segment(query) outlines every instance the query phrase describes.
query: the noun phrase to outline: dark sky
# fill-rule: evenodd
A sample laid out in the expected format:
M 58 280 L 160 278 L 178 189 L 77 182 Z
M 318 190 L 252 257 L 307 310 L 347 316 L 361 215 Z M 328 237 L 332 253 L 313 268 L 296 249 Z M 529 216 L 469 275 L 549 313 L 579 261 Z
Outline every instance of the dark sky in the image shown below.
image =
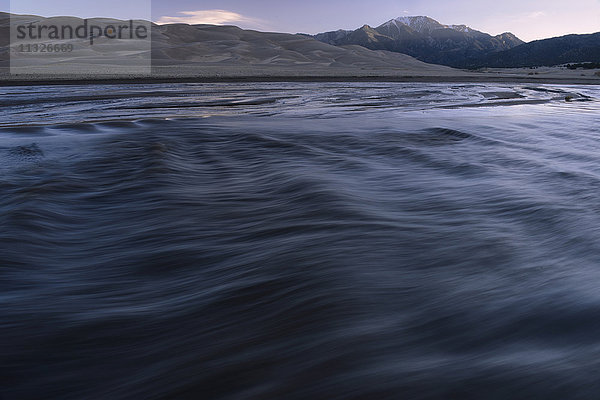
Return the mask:
M 479 30 L 494 34 L 510 31 L 526 41 L 571 33 L 588 33 L 600 31 L 600 0 L 504 0 L 500 1 L 480 0 L 375 0 L 371 1 L 359 0 L 214 0 L 170 0 L 166 1 L 132 0 L 105 0 L 98 2 L 63 0 L 44 2 L 37 0 L 12 0 L 10 8 L 14 13 L 27 13 L 47 16 L 56 15 L 72 15 L 84 17 L 101 16 L 124 18 L 151 18 L 155 21 L 200 23 L 231 24 L 247 28 L 272 31 L 314 33 L 338 29 L 354 29 L 366 24 L 377 26 L 386 21 L 399 16 L 427 15 L 445 24 L 465 24 Z M 9 11 L 8 0 L 0 0 L 0 8 Z

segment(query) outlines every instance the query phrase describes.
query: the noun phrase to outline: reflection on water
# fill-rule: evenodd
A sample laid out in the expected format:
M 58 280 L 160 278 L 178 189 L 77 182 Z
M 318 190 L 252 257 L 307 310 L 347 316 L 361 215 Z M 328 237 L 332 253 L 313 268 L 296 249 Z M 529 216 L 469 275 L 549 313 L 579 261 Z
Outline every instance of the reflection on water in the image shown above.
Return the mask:
M 600 283 L 600 125 L 599 88 L 584 86 L 377 84 L 280 84 L 244 84 L 2 88 L 0 130 L 0 340 L 2 359 L 0 398 L 120 399 L 139 398 L 284 399 L 533 399 L 594 398 L 598 392 Z

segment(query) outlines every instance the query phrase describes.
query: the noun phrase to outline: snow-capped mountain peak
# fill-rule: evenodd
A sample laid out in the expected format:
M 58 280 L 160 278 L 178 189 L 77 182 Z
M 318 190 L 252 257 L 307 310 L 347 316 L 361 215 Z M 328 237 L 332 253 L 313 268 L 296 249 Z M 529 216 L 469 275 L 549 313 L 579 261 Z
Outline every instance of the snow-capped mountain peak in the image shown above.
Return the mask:
M 450 29 L 461 32 L 467 33 L 476 31 L 465 25 L 445 25 L 427 16 L 402 16 L 387 22 L 380 26 L 380 28 L 389 28 L 393 27 L 398 28 L 398 25 L 404 25 L 418 32 L 423 33 L 431 32 L 436 29 Z
M 393 26 L 398 27 L 398 25 L 405 25 L 416 31 L 421 32 L 425 31 L 439 28 L 444 27 L 436 21 L 428 17 L 424 16 L 416 16 L 412 17 L 399 17 L 395 19 L 389 21 L 381 26 L 391 27 Z

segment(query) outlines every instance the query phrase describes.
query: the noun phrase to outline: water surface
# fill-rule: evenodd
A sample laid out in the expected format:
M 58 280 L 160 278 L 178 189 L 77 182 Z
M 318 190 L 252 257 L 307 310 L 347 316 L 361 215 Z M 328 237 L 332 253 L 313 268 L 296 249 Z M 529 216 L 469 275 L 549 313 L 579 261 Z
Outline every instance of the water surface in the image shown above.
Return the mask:
M 600 392 L 600 157 L 600 88 L 589 86 L 438 84 L 273 83 L 269 84 L 190 84 L 0 88 L 0 399 L 174 399 L 592 399 Z

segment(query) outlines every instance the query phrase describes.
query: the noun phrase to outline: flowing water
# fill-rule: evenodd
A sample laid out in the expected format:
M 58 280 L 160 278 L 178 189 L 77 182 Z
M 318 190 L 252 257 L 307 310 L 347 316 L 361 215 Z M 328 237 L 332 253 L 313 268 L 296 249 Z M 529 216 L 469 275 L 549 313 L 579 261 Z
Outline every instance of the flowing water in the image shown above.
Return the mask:
M 600 392 L 600 87 L 586 86 L 364 83 L 263 83 L 259 84 L 190 84 L 0 88 L 0 399 L 594 399 Z

